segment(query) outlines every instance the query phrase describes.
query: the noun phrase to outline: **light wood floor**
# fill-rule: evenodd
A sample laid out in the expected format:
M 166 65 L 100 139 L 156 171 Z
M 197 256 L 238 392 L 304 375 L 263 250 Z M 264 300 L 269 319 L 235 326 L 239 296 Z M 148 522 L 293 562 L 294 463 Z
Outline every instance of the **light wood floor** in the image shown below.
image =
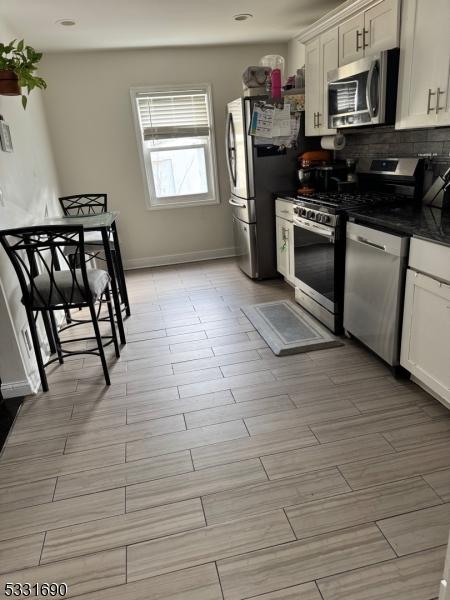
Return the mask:
M 111 360 L 112 386 L 105 389 L 97 357 L 77 358 L 51 369 L 50 392 L 26 399 L 0 459 L 0 591 L 6 582 L 67 582 L 70 596 L 86 600 L 241 600 L 430 600 L 437 597 L 450 521 L 450 419 L 443 407 L 413 384 L 395 380 L 381 362 L 356 344 L 277 359 L 240 311 L 243 304 L 293 296 L 290 288 L 279 281 L 254 283 L 241 274 L 231 259 L 127 273 L 133 315 L 125 322 L 129 341 L 119 361 Z

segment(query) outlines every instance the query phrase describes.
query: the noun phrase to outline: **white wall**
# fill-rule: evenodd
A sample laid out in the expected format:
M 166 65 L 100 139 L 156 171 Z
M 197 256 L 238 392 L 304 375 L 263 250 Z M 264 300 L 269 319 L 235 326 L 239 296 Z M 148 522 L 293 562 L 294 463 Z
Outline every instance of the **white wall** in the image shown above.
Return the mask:
M 295 38 L 288 41 L 287 62 L 287 75 L 294 75 L 296 72 L 296 70 L 304 66 L 305 62 L 305 48 L 304 44 L 299 43 Z
M 153 49 L 48 54 L 44 57 L 42 71 L 49 85 L 45 98 L 50 130 L 63 193 L 107 192 L 111 208 L 120 210 L 119 230 L 126 266 L 132 267 L 227 255 L 234 252 L 230 211 L 227 203 L 229 191 L 224 146 L 225 111 L 227 102 L 242 94 L 241 74 L 248 65 L 258 64 L 261 56 L 274 53 L 286 56 L 287 44 L 262 44 L 237 46 Z M 145 206 L 143 180 L 140 168 L 129 91 L 132 86 L 163 85 L 209 82 L 212 86 L 221 205 L 150 211 Z
M 20 97 L 10 97 L 0 96 L 0 112 L 10 127 L 14 150 L 11 154 L 0 151 L 0 187 L 3 193 L 3 204 L 0 203 L 0 229 L 21 226 L 44 215 L 46 207 L 50 215 L 57 211 L 58 184 L 47 128 L 41 93 L 35 90 L 31 94 L 26 111 L 22 108 Z M 16 276 L 3 250 L 0 247 L 0 375 L 3 395 L 8 397 L 27 393 L 35 387 L 37 380 L 34 358 L 28 356 L 20 331 L 26 323 L 26 316 L 20 301 L 21 296 Z M 5 42 L 17 37 L 0 21 L 0 39 Z

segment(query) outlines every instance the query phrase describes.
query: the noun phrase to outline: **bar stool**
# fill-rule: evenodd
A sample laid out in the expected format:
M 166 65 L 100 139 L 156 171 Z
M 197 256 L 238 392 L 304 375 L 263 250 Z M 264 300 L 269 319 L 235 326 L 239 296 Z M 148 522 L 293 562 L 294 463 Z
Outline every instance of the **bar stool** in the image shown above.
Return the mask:
M 111 385 L 104 349 L 107 345 L 114 344 L 116 358 L 120 356 L 109 289 L 110 276 L 106 271 L 98 269 L 87 269 L 83 230 L 83 226 L 34 226 L 0 231 L 0 241 L 18 276 L 22 294 L 22 300 L 27 316 L 43 391 L 49 391 L 45 367 L 58 360 L 61 365 L 67 356 L 83 354 L 95 355 L 100 357 L 106 384 Z M 48 360 L 44 365 L 36 324 L 39 314 L 50 320 L 57 356 Z M 65 311 L 78 308 L 89 308 L 90 319 L 78 320 L 58 329 L 55 317 L 55 311 Z M 81 323 L 92 323 L 95 335 L 61 340 L 58 334 Z M 99 322 L 103 302 L 106 302 L 111 335 L 101 336 Z M 67 351 L 62 345 L 88 340 L 96 340 L 96 346 L 85 350 Z M 69 254 L 75 257 L 74 261 L 68 258 Z
M 98 193 L 94 194 L 80 194 L 60 197 L 59 200 L 64 216 L 87 216 L 107 212 L 108 203 L 106 193 Z M 113 239 L 110 239 L 110 244 L 111 252 L 114 264 L 114 269 L 118 283 L 119 291 L 121 302 L 125 307 L 127 315 L 129 315 L 129 305 L 125 277 L 121 263 L 118 259 L 117 253 Z M 97 259 L 104 260 L 102 252 L 103 246 L 103 242 L 101 234 L 94 232 L 87 232 L 85 235 L 85 249 L 90 257 L 90 259 Z

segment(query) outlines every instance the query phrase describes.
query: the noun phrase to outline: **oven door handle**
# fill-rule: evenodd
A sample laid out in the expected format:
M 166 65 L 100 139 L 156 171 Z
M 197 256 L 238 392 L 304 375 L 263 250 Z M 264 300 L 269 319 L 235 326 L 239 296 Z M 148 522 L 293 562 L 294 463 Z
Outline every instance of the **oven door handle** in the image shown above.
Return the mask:
M 302 228 L 311 230 L 320 235 L 328 236 L 330 239 L 334 239 L 335 234 L 334 230 L 323 227 L 309 221 L 295 217 L 293 219 L 294 226 L 295 225 Z
M 375 117 L 378 112 L 378 99 L 377 102 L 377 106 L 372 107 L 372 88 L 374 77 L 375 72 L 378 68 L 376 59 L 371 64 L 368 75 L 366 89 L 366 100 L 368 112 L 371 119 Z

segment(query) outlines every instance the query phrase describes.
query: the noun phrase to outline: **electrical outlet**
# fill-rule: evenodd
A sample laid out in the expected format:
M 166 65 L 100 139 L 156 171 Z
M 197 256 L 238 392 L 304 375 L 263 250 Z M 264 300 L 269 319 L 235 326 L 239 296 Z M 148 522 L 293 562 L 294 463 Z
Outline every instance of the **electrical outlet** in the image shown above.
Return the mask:
M 33 347 L 32 343 L 31 336 L 28 325 L 25 325 L 22 329 L 22 335 L 25 343 L 25 347 L 29 358 L 30 357 L 31 358 Z

